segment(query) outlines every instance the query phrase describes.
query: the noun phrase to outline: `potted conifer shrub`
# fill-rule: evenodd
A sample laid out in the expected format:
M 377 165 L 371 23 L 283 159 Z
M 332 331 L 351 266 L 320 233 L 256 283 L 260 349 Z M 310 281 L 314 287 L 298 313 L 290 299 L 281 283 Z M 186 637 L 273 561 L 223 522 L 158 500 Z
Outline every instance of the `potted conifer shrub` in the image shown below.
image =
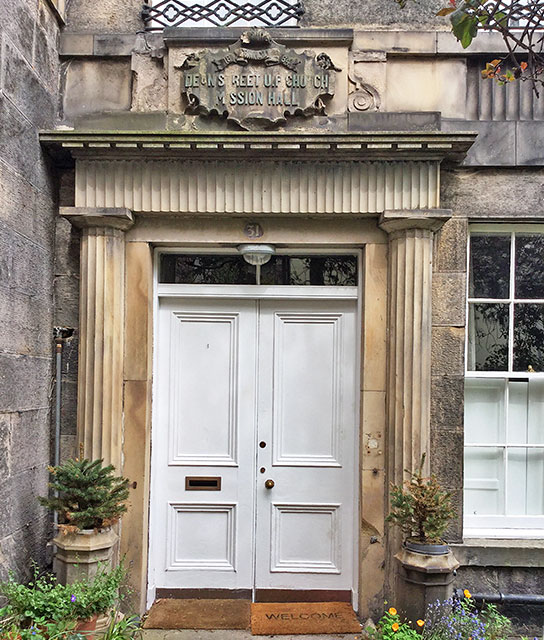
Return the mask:
M 76 459 L 67 461 L 56 467 L 50 467 L 52 496 L 38 498 L 41 504 L 58 513 L 58 534 L 53 541 L 56 547 L 55 570 L 59 583 L 66 584 L 79 580 L 92 578 L 96 573 L 100 563 L 111 566 L 113 550 L 118 538 L 112 527 L 127 509 L 126 503 L 129 494 L 128 479 L 114 475 L 115 468 L 111 465 L 103 466 L 103 460 Z
M 423 454 L 418 468 L 415 472 L 407 471 L 410 479 L 402 485 L 393 485 L 390 492 L 391 511 L 385 520 L 399 526 L 405 536 L 404 543 L 405 548 L 411 551 L 434 555 L 444 555 L 448 553 L 449 547 L 443 540 L 443 536 L 454 515 L 451 500 L 451 494 L 441 488 L 435 475 L 424 477 L 423 472 L 425 460 L 425 454 Z
M 425 453 L 423 454 L 419 467 L 414 471 L 408 471 L 409 479 L 401 485 L 393 485 L 390 492 L 390 512 L 386 520 L 399 527 L 404 534 L 403 549 L 394 557 L 399 561 L 401 569 L 400 576 L 399 591 L 396 595 L 401 609 L 411 619 L 423 618 L 428 605 L 437 600 L 445 600 L 451 596 L 454 573 L 459 564 L 443 538 L 444 534 L 454 515 L 450 493 L 441 488 L 435 475 L 424 476 Z

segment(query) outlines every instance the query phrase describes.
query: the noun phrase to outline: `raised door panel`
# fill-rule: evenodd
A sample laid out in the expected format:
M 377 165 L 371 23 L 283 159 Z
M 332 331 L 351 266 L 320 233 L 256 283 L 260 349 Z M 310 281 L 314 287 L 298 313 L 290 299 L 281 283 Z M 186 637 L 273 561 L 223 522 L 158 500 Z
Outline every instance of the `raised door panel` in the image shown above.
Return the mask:
M 341 314 L 305 313 L 274 313 L 274 363 L 273 442 L 275 466 L 340 466 L 338 444 L 340 428 L 340 389 L 342 330 L 342 318 Z
M 170 369 L 169 464 L 210 465 L 236 465 L 238 432 L 239 424 L 237 419 L 238 411 L 239 331 L 240 317 L 238 313 L 212 312 L 186 312 L 176 311 L 171 314 L 171 346 Z

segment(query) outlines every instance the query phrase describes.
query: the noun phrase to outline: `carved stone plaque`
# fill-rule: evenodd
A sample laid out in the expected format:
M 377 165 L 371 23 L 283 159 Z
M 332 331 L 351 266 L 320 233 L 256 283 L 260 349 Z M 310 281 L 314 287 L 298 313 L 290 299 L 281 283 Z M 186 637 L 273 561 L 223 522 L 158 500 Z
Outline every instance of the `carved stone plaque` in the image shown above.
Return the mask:
M 194 114 L 222 116 L 246 129 L 263 129 L 285 124 L 287 116 L 308 116 L 325 113 L 325 101 L 334 96 L 335 72 L 339 71 L 327 54 L 308 51 L 297 53 L 275 42 L 265 30 L 255 28 L 243 33 L 238 41 L 226 49 L 213 52 L 205 51 L 189 54 L 180 66 L 182 94 L 187 102 L 187 111 Z

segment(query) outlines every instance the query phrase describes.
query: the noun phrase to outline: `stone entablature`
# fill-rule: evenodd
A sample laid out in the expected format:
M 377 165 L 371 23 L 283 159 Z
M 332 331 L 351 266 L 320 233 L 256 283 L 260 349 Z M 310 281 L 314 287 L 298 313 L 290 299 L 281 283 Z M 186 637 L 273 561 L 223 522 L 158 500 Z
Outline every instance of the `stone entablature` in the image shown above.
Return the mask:
M 459 159 L 474 140 L 471 134 L 445 135 L 436 133 L 315 135 L 255 134 L 139 134 L 98 135 L 90 133 L 52 132 L 41 135 L 44 144 L 70 151 L 76 159 L 75 205 L 81 207 L 125 207 L 135 212 L 258 214 L 262 213 L 299 214 L 374 214 L 389 209 L 423 209 L 439 207 L 439 169 L 442 158 Z
M 222 214 L 373 214 L 387 209 L 432 208 L 439 206 L 439 165 L 437 161 L 361 162 L 278 162 L 270 161 L 240 162 L 164 160 L 134 161 L 77 160 L 75 206 L 126 207 L 136 212 Z
M 460 162 L 476 139 L 473 132 L 456 132 L 448 133 L 423 131 L 363 132 L 346 133 L 326 132 L 244 132 L 132 131 L 107 131 L 59 129 L 40 133 L 40 140 L 54 155 L 67 152 L 76 158 L 85 157 L 117 159 L 172 158 L 265 159 L 280 159 L 284 161 L 298 158 L 333 161 L 348 160 L 431 160 Z

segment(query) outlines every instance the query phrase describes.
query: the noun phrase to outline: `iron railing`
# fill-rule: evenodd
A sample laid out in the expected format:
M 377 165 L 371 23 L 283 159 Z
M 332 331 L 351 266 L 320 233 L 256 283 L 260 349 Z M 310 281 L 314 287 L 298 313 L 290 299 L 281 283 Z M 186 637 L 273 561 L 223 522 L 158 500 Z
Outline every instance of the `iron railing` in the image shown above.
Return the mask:
M 299 0 L 252 0 L 248 1 L 222 0 L 209 0 L 208 2 L 195 0 L 158 0 L 151 3 L 144 3 L 141 15 L 147 31 L 162 31 L 165 27 L 192 26 L 206 27 L 215 26 L 256 26 L 267 27 L 296 26 L 299 19 L 304 13 L 303 3 Z

